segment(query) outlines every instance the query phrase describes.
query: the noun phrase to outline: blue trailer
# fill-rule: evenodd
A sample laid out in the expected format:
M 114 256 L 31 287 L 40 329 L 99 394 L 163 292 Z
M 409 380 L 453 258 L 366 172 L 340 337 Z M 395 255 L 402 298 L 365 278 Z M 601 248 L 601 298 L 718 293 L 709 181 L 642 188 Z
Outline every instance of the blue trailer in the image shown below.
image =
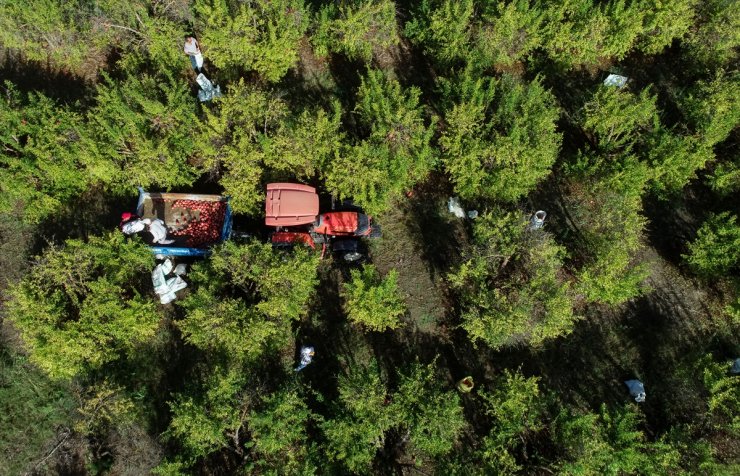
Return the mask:
M 185 229 L 177 235 L 168 235 L 168 238 L 175 239 L 175 243 L 168 245 L 155 245 L 151 247 L 153 253 L 169 256 L 182 256 L 203 257 L 208 255 L 212 246 L 230 239 L 232 227 L 232 210 L 229 203 L 229 198 L 217 195 L 176 193 L 149 193 L 139 186 L 139 195 L 136 214 L 143 218 L 157 218 L 163 220 L 169 230 Z M 187 234 L 187 229 L 183 223 L 197 222 L 201 218 L 196 210 L 189 210 L 179 205 L 191 202 L 222 202 L 224 206 L 216 207 L 221 210 L 217 216 L 208 217 L 218 223 L 223 223 L 220 227 L 220 235 L 213 240 L 193 246 L 189 245 L 193 238 Z

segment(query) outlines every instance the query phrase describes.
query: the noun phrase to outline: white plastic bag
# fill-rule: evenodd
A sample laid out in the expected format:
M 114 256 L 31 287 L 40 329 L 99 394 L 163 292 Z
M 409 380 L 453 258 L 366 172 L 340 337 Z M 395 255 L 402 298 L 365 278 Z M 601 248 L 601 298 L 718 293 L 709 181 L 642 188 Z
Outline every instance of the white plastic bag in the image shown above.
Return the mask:
M 174 269 L 174 274 L 178 276 L 186 275 L 186 271 L 187 265 L 183 263 L 179 263 Z
M 466 214 L 460 203 L 459 198 L 455 197 L 450 197 L 448 201 L 448 211 L 454 215 L 459 218 L 465 218 Z
M 155 293 L 161 295 L 167 292 L 167 286 L 166 281 L 165 274 L 163 270 L 163 266 L 159 263 L 152 272 L 152 282 L 154 289 Z

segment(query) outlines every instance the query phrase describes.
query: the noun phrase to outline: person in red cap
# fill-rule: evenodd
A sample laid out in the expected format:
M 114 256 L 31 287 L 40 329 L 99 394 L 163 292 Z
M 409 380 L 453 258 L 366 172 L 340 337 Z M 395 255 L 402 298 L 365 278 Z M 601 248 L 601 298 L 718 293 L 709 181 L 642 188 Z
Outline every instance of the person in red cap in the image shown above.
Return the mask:
M 121 221 L 119 225 L 119 229 L 126 235 L 129 236 L 142 231 L 146 229 L 147 223 L 143 220 L 137 215 L 129 212 L 124 212 L 121 217 Z

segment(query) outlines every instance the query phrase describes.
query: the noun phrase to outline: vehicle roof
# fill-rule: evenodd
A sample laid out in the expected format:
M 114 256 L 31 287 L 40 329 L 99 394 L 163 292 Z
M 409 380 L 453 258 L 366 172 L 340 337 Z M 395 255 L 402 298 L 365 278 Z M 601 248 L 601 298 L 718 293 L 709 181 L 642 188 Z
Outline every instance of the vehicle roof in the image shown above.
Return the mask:
M 318 214 L 319 208 L 319 199 L 314 188 L 306 185 L 287 183 L 273 183 L 267 185 L 267 190 L 265 208 L 265 222 L 267 226 L 293 226 L 306 224 L 314 222 Z

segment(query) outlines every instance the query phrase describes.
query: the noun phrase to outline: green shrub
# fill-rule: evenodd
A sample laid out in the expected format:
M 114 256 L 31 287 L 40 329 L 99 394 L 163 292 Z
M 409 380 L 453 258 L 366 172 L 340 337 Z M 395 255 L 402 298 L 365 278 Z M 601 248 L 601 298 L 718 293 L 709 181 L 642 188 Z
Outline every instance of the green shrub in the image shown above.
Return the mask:
M 369 63 L 380 50 L 387 49 L 399 42 L 396 20 L 396 5 L 392 0 L 354 0 L 343 4 L 337 8 L 333 6 L 323 7 L 319 17 L 320 21 L 319 34 L 315 36 L 314 43 L 321 54 L 330 51 L 342 53 L 353 59 L 357 59 Z
M 40 461 L 44 456 L 48 443 L 54 438 L 57 431 L 71 428 L 74 403 L 70 389 L 64 384 L 51 381 L 29 364 L 27 358 L 11 354 L 4 346 L 0 350 L 0 423 L 2 430 L 0 434 L 0 454 L 5 455 L 0 460 L 0 474 L 21 474 L 29 468 L 31 463 Z M 38 471 L 51 471 L 48 465 L 39 465 Z
M 47 97 L 39 93 L 23 95 L 17 92 L 11 83 L 5 82 L 7 92 L 0 101 L 0 120 L 4 125 L 0 134 L 0 144 L 4 148 L 0 158 L 0 212 L 9 213 L 20 205 L 23 218 L 26 222 L 36 223 L 60 211 L 96 183 L 84 159 L 84 149 L 81 139 L 85 126 L 81 116 L 67 107 L 61 107 Z
M 533 4 L 530 0 L 516 0 L 508 3 L 497 2 L 484 6 L 480 23 L 476 31 L 475 42 L 475 62 L 480 61 L 480 68 L 485 69 L 490 67 L 505 68 L 511 66 L 524 59 L 536 48 L 541 46 L 546 15 L 546 9 L 537 2 Z
M 89 133 L 83 137 L 84 152 L 80 160 L 85 163 L 93 177 L 119 193 L 128 193 L 136 186 L 170 189 L 174 187 L 192 184 L 198 175 L 199 170 L 189 162 L 195 151 L 194 132 L 198 127 L 195 102 L 186 84 L 171 77 L 154 77 L 146 75 L 129 75 L 119 82 L 108 77 L 98 86 L 96 106 L 88 112 Z
M 248 444 L 256 453 L 257 464 L 268 471 L 279 467 L 287 473 L 313 474 L 317 468 L 310 468 L 310 464 L 306 462 L 309 452 L 311 451 L 307 426 L 313 415 L 299 394 L 294 390 L 281 389 L 274 393 L 263 398 L 260 407 L 252 410 L 248 418 L 248 424 L 252 439 Z
M 290 253 L 272 249 L 272 245 L 251 241 L 245 244 L 226 243 L 215 249 L 208 262 L 196 264 L 189 276 L 191 285 L 195 290 L 179 303 L 186 311 L 185 319 L 176 322 L 186 341 L 206 351 L 218 351 L 234 360 L 253 361 L 264 355 L 267 349 L 284 346 L 290 337 L 290 323 L 306 315 L 309 300 L 317 283 L 318 255 L 304 249 L 297 249 Z
M 138 240 L 126 240 L 121 233 L 116 232 L 103 237 L 90 237 L 89 241 L 67 240 L 62 248 L 52 248 L 46 251 L 24 279 L 12 289 L 12 298 L 8 305 L 8 317 L 20 331 L 32 361 L 53 378 L 71 378 L 119 359 L 124 355 L 133 353 L 154 336 L 162 315 L 154 296 L 141 291 L 150 288 L 150 274 L 155 262 L 148 247 Z
M 397 284 L 398 273 L 392 269 L 386 278 L 382 278 L 374 266 L 369 264 L 363 266 L 361 270 L 351 270 L 351 281 L 344 284 L 343 293 L 348 317 L 352 322 L 360 324 L 369 330 L 378 331 L 397 328 L 402 325 L 399 318 L 405 314 L 406 310 L 403 300 L 400 296 Z
M 298 60 L 298 46 L 308 26 L 308 13 L 302 0 L 258 0 L 246 3 L 227 0 L 198 0 L 194 7 L 197 17 L 196 25 L 202 32 L 201 39 L 204 55 L 219 68 L 236 71 L 242 68 L 256 71 L 270 82 L 278 82 Z
M 417 44 L 421 45 L 426 53 L 443 65 L 453 64 L 467 56 L 470 50 L 471 30 L 471 21 L 474 10 L 474 2 L 470 0 L 444 0 L 440 3 L 434 2 L 436 8 L 432 8 L 429 1 L 423 1 L 417 9 L 412 12 L 412 19 L 406 23 L 404 30 L 405 36 Z
M 467 71 L 458 85 L 460 98 L 445 113 L 446 127 L 440 140 L 443 151 L 442 160 L 455 185 L 455 193 L 468 200 L 477 200 L 483 198 L 514 201 L 530 191 L 547 176 L 558 154 L 561 138 L 555 127 L 559 114 L 554 98 L 541 84 L 539 78 L 526 85 L 507 75 L 498 83 L 481 78 L 475 79 Z M 496 85 L 499 92 L 495 94 Z
M 544 400 L 540 393 L 538 377 L 525 378 L 519 370 L 513 373 L 506 369 L 502 376 L 498 378 L 491 393 L 480 393 L 485 403 L 486 413 L 493 421 L 493 425 L 488 435 L 483 438 L 481 453 L 483 464 L 487 470 L 499 474 L 516 474 L 523 469 L 516 461 L 517 449 L 526 444 L 528 439 L 544 428 Z
M 352 198 L 371 215 L 377 215 L 387 210 L 392 200 L 399 198 L 402 193 L 427 176 L 436 161 L 436 152 L 430 143 L 436 123 L 434 119 L 427 126 L 424 116 L 424 110 L 420 102 L 421 91 L 415 87 L 404 89 L 396 80 L 388 79 L 382 71 L 370 70 L 362 79 L 358 94 L 358 101 L 356 109 L 362 124 L 369 129 L 370 136 L 358 144 L 347 148 L 334 160 L 326 174 L 326 187 L 341 198 Z
M 193 459 L 205 456 L 229 444 L 230 439 L 227 433 L 236 431 L 242 424 L 242 400 L 240 392 L 245 382 L 245 377 L 241 369 L 217 367 L 208 369 L 208 373 L 198 385 L 191 385 L 187 392 L 175 395 L 173 400 L 169 403 L 172 416 L 166 435 L 177 439 L 184 448 L 188 458 Z
M 706 278 L 720 279 L 740 264 L 740 226 L 737 222 L 737 216 L 727 211 L 716 215 L 711 215 L 702 225 L 698 231 L 696 239 L 688 245 L 689 253 L 683 256 L 691 268 L 698 274 Z
M 458 294 L 462 312 L 463 327 L 474 341 L 482 341 L 494 348 L 522 342 L 532 345 L 539 345 L 545 340 L 569 333 L 577 317 L 573 313 L 568 283 L 560 278 L 564 249 L 554 243 L 550 236 L 526 231 L 526 219 L 518 213 L 494 213 L 481 215 L 474 224 L 474 244 L 468 258 L 457 271 L 447 277 Z

